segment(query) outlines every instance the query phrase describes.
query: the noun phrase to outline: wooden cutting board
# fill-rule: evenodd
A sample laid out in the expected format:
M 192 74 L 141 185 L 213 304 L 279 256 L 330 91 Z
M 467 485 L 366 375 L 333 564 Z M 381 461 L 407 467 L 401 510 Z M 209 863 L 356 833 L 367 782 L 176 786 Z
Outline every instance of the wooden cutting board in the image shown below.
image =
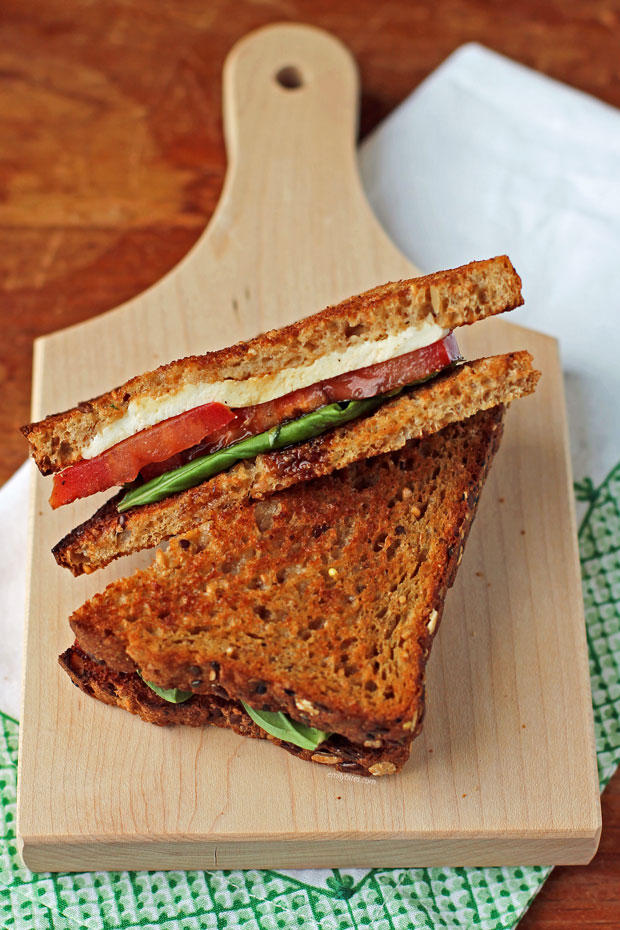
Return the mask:
M 33 472 L 28 620 L 20 750 L 18 833 L 24 862 L 33 870 L 55 870 L 568 863 L 588 862 L 598 846 L 600 819 L 587 660 L 561 370 L 554 340 L 495 319 L 458 335 L 468 356 L 528 347 L 544 374 L 536 394 L 509 410 L 503 445 L 496 460 L 430 662 L 426 726 L 402 775 L 374 780 L 345 775 L 299 761 L 266 742 L 252 741 L 218 729 L 161 729 L 91 699 L 73 688 L 55 660 L 72 638 L 66 619 L 72 610 L 114 578 L 150 561 L 145 553 L 78 580 L 54 563 L 50 547 L 101 503 L 90 500 L 52 512 L 47 503 L 51 483 Z M 206 231 L 185 259 L 156 285 L 116 310 L 38 341 L 35 352 L 33 419 L 66 407 L 171 359 L 220 347 L 289 322 L 384 281 L 417 273 L 382 232 L 364 197 L 357 170 L 355 144 L 359 86 L 354 60 L 337 40 L 313 28 L 283 24 L 262 29 L 234 46 L 224 69 L 224 116 L 229 168 L 220 203 Z M 424 236 L 424 216 L 410 217 Z

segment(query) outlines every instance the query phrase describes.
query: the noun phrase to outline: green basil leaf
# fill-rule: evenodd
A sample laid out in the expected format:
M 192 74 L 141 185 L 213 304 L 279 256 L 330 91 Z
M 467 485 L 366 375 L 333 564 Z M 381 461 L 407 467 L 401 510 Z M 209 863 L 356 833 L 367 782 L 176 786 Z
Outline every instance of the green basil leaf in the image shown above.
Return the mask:
M 255 457 L 260 454 L 278 450 L 290 445 L 308 440 L 358 417 L 374 412 L 384 401 L 399 392 L 395 391 L 389 394 L 358 400 L 336 402 L 322 407 L 298 418 L 284 423 L 256 436 L 250 437 L 222 450 L 200 457 L 169 472 L 163 474 L 127 492 L 116 508 L 122 513 L 130 508 L 159 501 L 172 494 L 186 490 L 231 467 L 241 460 Z
M 242 702 L 244 708 L 253 721 L 263 730 L 279 739 L 293 744 L 303 749 L 314 750 L 329 737 L 329 733 L 302 724 L 292 720 L 282 712 L 275 712 L 259 711 Z
M 143 678 L 142 679 L 149 688 L 166 701 L 177 704 L 185 702 L 194 694 L 177 688 L 169 689 L 163 689 Z

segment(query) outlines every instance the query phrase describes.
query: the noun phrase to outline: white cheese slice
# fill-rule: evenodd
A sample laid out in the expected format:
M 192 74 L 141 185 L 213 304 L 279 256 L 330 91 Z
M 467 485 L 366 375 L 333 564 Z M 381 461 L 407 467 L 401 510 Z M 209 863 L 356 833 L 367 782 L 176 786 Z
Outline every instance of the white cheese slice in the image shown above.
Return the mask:
M 155 398 L 143 396 L 131 400 L 124 415 L 98 432 L 82 452 L 83 459 L 91 459 L 123 440 L 150 426 L 209 402 L 220 402 L 234 408 L 257 405 L 336 376 L 385 361 L 430 345 L 443 338 L 449 332 L 430 320 L 420 325 L 410 327 L 379 340 L 362 340 L 352 343 L 343 351 L 336 351 L 320 357 L 310 364 L 281 370 L 273 373 L 241 380 L 226 379 L 221 381 L 187 385 L 176 392 Z

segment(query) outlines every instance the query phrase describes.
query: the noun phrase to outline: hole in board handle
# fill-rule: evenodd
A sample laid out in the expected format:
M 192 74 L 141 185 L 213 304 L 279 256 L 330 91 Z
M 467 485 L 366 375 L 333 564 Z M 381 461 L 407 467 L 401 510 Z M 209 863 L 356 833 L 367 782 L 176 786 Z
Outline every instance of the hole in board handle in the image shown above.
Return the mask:
M 294 90 L 303 86 L 303 79 L 300 71 L 296 66 L 288 65 L 279 69 L 276 74 L 275 77 L 276 82 L 283 88 L 287 90 Z

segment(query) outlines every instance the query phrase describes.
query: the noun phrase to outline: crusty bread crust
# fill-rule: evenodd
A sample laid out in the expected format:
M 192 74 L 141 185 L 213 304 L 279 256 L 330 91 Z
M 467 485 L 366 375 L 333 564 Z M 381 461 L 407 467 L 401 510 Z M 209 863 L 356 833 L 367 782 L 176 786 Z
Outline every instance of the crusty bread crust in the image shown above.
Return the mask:
M 503 408 L 496 407 L 396 452 L 350 466 L 330 476 L 279 493 L 266 500 L 218 511 L 211 521 L 171 544 L 148 569 L 113 583 L 74 612 L 69 621 L 82 650 L 114 671 L 130 673 L 137 669 L 154 684 L 243 701 L 258 708 L 283 711 L 299 721 L 380 749 L 384 742 L 403 741 L 418 731 L 424 708 L 424 668 L 440 621 L 447 588 L 452 585 L 486 474 L 501 437 Z
M 82 450 L 100 430 L 123 416 L 131 400 L 146 395 L 154 398 L 175 392 L 190 384 L 200 384 L 226 379 L 242 380 L 287 368 L 307 365 L 326 354 L 363 340 L 382 338 L 430 317 L 443 328 L 450 329 L 515 308 L 523 303 L 520 279 L 506 255 L 425 276 L 386 284 L 330 307 L 299 322 L 218 351 L 179 360 L 134 378 L 123 385 L 67 411 L 21 427 L 30 444 L 30 451 L 43 475 L 52 473 L 80 460 Z
M 161 501 L 119 514 L 116 507 L 123 494 L 116 495 L 87 521 L 74 529 L 53 548 L 57 563 L 70 569 L 74 575 L 91 572 L 126 554 L 156 545 L 168 538 L 185 532 L 208 519 L 217 511 L 234 503 L 265 498 L 273 492 L 328 473 L 362 459 L 400 448 L 409 440 L 436 432 L 448 424 L 471 416 L 480 410 L 507 403 L 532 392 L 539 378 L 528 352 L 517 352 L 470 362 L 383 405 L 372 416 L 352 422 L 308 442 L 246 461 L 196 487 Z
M 122 708 L 150 723 L 160 726 L 183 725 L 196 727 L 210 725 L 231 729 L 243 736 L 270 741 L 303 760 L 327 765 L 333 770 L 364 776 L 378 776 L 397 773 L 409 757 L 412 737 L 398 743 L 385 743 L 382 748 L 359 745 L 333 734 L 314 751 L 306 750 L 275 738 L 258 727 L 247 714 L 240 703 L 214 694 L 198 694 L 180 705 L 167 702 L 146 686 L 136 673 L 115 672 L 93 661 L 75 644 L 59 656 L 59 663 L 80 690 L 106 704 Z

